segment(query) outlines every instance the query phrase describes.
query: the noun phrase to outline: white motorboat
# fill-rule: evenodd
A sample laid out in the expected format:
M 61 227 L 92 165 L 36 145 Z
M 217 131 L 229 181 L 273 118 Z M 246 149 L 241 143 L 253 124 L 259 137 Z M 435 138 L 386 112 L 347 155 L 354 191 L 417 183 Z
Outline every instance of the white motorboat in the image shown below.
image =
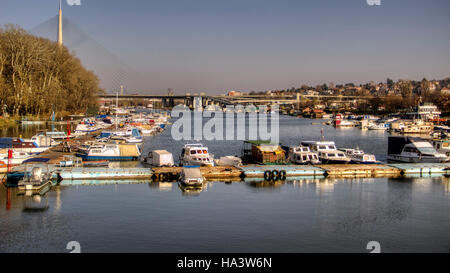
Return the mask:
M 23 163 L 26 160 L 32 157 L 33 157 L 33 155 L 25 152 L 21 152 L 13 150 L 12 155 L 12 156 L 9 160 L 8 157 L 8 153 L 0 153 L 0 161 L 2 161 L 8 164 L 8 162 L 13 166 L 19 165 Z
M 321 163 L 319 159 L 318 154 L 317 152 L 311 152 L 310 148 L 306 146 L 299 146 L 295 147 L 289 147 L 288 156 L 288 160 L 293 163 L 298 164 L 319 164 Z
M 381 123 L 372 123 L 367 126 L 368 131 L 369 130 L 377 130 L 386 131 L 388 128 L 389 127 L 385 125 L 387 124 Z
M 191 166 L 187 167 L 183 167 L 183 168 L 180 175 L 180 182 L 187 186 L 202 186 L 204 181 L 204 178 L 199 167 Z
M 411 163 L 440 163 L 446 161 L 447 159 L 446 155 L 438 152 L 432 145 L 431 143 L 421 138 L 406 137 L 400 136 L 390 136 L 388 140 L 388 161 Z
M 52 137 L 41 134 L 39 134 L 34 136 L 30 139 L 15 139 L 11 147 L 12 148 L 17 152 L 23 152 L 33 154 L 38 154 L 43 152 L 51 148 L 52 147 L 59 145 L 59 142 L 56 142 Z
M 74 132 L 75 135 L 84 135 L 90 133 L 95 132 L 103 128 L 102 126 L 98 126 L 94 124 L 90 123 L 83 123 L 85 122 L 78 124 Z
M 213 156 L 209 154 L 208 149 L 209 148 L 205 147 L 201 144 L 186 144 L 182 150 L 182 152 L 180 158 L 180 165 L 185 166 L 193 165 L 198 166 L 214 166 L 214 160 Z
M 335 143 L 332 141 L 302 141 L 300 145 L 309 147 L 312 152 L 317 152 L 320 160 L 324 164 L 345 164 L 350 163 L 351 159 L 343 152 L 336 149 Z
M 338 149 L 341 151 L 345 153 L 351 159 L 351 163 L 360 164 L 375 164 L 379 163 L 376 159 L 375 155 L 371 154 L 367 154 L 363 151 L 358 148 L 356 149 Z
M 109 143 L 104 144 L 96 144 L 91 146 L 86 150 L 82 150 L 77 153 L 77 156 L 81 157 L 85 161 L 96 161 L 100 160 L 121 161 L 131 161 L 138 160 L 141 154 L 139 146 L 135 144 L 125 144 Z

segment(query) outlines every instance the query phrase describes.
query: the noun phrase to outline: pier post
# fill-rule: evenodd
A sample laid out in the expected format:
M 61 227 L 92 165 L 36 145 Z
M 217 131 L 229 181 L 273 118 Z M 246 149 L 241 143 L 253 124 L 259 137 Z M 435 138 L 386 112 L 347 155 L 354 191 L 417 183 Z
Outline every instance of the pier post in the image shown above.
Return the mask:
M 12 149 L 8 149 L 8 156 L 7 169 L 7 173 L 10 173 L 12 168 L 11 164 L 12 154 L 13 156 L 13 151 Z

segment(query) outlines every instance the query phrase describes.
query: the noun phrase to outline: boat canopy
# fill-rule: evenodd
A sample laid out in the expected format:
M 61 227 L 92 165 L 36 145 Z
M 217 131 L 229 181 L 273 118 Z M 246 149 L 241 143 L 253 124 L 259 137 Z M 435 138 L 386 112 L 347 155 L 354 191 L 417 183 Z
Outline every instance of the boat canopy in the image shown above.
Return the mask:
M 184 176 L 188 178 L 203 178 L 200 168 L 197 166 L 185 166 L 183 169 Z

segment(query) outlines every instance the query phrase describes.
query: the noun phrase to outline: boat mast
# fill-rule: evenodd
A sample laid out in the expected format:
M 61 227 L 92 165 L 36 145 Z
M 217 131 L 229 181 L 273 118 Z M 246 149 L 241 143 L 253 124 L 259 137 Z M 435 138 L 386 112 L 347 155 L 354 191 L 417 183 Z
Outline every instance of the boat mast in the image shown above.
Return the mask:
M 117 132 L 117 126 L 118 118 L 117 114 L 118 110 L 118 92 L 116 92 L 116 109 L 115 120 L 115 124 L 116 134 Z

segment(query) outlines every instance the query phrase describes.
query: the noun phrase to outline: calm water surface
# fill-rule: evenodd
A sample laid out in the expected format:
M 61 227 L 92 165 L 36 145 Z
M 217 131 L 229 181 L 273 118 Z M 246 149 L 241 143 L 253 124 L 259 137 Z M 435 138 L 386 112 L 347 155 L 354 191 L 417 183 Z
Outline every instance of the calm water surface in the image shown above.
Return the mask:
M 230 183 L 210 182 L 201 192 L 185 192 L 175 183 L 152 183 L 76 186 L 63 186 L 55 187 L 37 203 L 32 203 L 29 197 L 17 196 L 16 190 L 0 186 L 0 252 L 68 252 L 65 245 L 70 241 L 79 241 L 83 252 L 368 252 L 365 247 L 369 241 L 381 242 L 381 250 L 385 252 L 450 252 L 450 177 L 412 177 L 402 179 L 319 179 L 307 178 L 274 183 L 247 181 Z M 280 120 L 281 138 L 283 144 L 297 144 L 302 140 L 319 139 L 322 127 L 327 139 L 334 140 L 339 147 L 358 147 L 375 154 L 381 160 L 385 160 L 387 133 L 352 129 L 337 130 L 332 127 L 321 125 L 311 125 L 311 120 L 287 118 Z M 177 157 L 184 143 L 171 140 L 170 129 L 158 136 L 147 138 L 144 151 L 161 148 L 171 151 Z M 202 141 L 216 156 L 240 154 L 242 141 L 212 142 Z

